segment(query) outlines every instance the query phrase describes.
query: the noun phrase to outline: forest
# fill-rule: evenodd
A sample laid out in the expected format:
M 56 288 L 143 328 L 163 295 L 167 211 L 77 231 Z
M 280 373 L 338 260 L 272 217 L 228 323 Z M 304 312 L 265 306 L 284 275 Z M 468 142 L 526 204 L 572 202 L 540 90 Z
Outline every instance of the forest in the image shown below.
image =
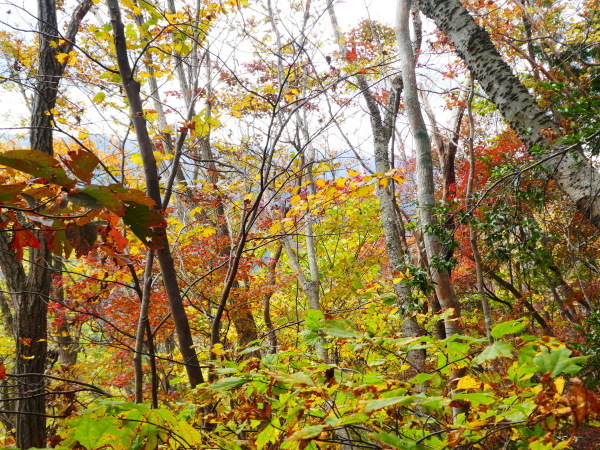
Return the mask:
M 0 0 L 0 448 L 300 450 L 405 449 L 597 449 L 600 442 L 600 7 L 596 0 L 254 0 Z

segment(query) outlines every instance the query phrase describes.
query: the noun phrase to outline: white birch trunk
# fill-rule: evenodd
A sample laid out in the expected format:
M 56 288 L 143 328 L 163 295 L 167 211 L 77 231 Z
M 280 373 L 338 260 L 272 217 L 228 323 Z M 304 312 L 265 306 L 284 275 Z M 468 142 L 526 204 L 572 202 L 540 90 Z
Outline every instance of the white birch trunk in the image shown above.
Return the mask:
M 529 149 L 539 143 L 541 151 L 536 151 L 536 157 L 546 172 L 570 198 L 575 204 L 580 212 L 595 226 L 600 229 L 600 174 L 580 150 L 574 150 L 552 140 L 552 135 L 560 133 L 550 116 L 549 112 L 541 108 L 533 97 L 517 78 L 495 48 L 487 32 L 478 25 L 458 0 L 421 0 L 421 10 L 435 22 L 440 29 L 450 40 L 475 77 L 523 142 Z

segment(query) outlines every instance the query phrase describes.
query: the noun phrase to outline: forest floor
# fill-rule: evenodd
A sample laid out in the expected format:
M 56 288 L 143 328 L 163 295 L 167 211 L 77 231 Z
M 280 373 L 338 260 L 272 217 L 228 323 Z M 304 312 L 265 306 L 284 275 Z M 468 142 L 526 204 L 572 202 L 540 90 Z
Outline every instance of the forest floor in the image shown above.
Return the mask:
M 576 450 L 596 450 L 600 448 L 600 427 L 596 427 L 583 425 L 580 428 L 577 433 L 577 442 L 570 448 Z

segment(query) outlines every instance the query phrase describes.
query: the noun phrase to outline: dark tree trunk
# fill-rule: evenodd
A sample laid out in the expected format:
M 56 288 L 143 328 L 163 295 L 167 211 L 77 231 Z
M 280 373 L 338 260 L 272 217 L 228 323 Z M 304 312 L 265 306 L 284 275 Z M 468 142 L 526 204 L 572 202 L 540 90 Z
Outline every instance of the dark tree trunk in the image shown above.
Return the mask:
M 31 249 L 28 255 L 29 264 L 28 271 L 17 259 L 6 235 L 2 233 L 0 237 L 0 265 L 7 280 L 15 310 L 14 321 L 16 344 L 16 362 L 15 371 L 18 381 L 16 413 L 16 429 L 17 446 L 21 448 L 45 447 L 46 428 L 45 413 L 45 385 L 44 376 L 47 354 L 47 310 L 50 293 L 52 271 L 51 254 L 41 233 L 37 236 L 41 244 L 39 249 Z M 66 67 L 56 59 L 57 53 L 71 51 L 81 21 L 92 5 L 92 0 L 83 0 L 74 11 L 70 25 L 64 37 L 57 30 L 56 0 L 38 0 L 39 58 L 32 109 L 30 143 L 31 148 L 48 154 L 53 155 L 53 116 L 51 112 L 55 107 L 59 83 Z M 54 48 L 51 44 L 62 40 L 62 44 Z
M 156 202 L 156 209 L 160 210 L 162 206 L 157 165 L 153 153 L 154 147 L 149 136 L 140 93 L 140 84 L 134 79 L 132 70 L 128 58 L 124 26 L 121 17 L 118 0 L 107 0 L 113 30 L 117 61 L 124 89 L 130 105 L 131 119 L 133 123 L 143 164 L 148 196 Z M 180 350 L 184 361 L 191 387 L 203 382 L 203 377 L 195 349 L 187 316 L 179 288 L 174 263 L 165 228 L 156 227 L 156 234 L 161 237 L 161 247 L 155 250 L 162 275 L 163 284 L 168 298 L 170 309 L 178 338 Z

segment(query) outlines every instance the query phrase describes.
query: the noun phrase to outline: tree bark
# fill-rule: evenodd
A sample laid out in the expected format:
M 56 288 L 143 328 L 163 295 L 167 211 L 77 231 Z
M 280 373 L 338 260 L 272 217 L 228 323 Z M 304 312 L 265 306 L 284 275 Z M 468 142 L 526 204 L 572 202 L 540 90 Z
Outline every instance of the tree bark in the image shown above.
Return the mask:
M 421 8 L 425 15 L 433 19 L 442 32 L 449 38 L 458 53 L 468 66 L 472 73 L 526 146 L 535 150 L 535 156 L 548 175 L 555 180 L 560 189 L 569 196 L 579 210 L 596 228 L 600 229 L 600 174 L 579 149 L 574 150 L 555 138 L 561 134 L 547 111 L 541 108 L 536 101 L 514 74 L 495 48 L 488 33 L 476 23 L 469 13 L 458 0 L 421 0 Z
M 143 164 L 148 196 L 155 201 L 155 208 L 160 211 L 162 204 L 157 166 L 153 153 L 153 145 L 149 136 L 140 93 L 140 84 L 135 80 L 129 63 L 123 22 L 122 22 L 118 0 L 107 0 L 108 7 L 114 34 L 114 40 L 118 66 L 123 86 L 130 105 L 131 117 L 134 127 Z M 177 277 L 165 227 L 155 227 L 155 234 L 161 238 L 161 247 L 155 250 L 160 268 L 165 289 L 178 338 L 180 350 L 184 361 L 190 385 L 194 387 L 198 384 L 203 382 L 203 377 L 195 349 L 187 316 L 177 281 Z
M 391 168 L 389 160 L 389 144 L 394 130 L 400 94 L 402 90 L 402 81 L 398 76 L 393 80 L 388 105 L 383 118 L 376 100 L 373 95 L 364 76 L 356 73 L 355 78 L 367 105 L 373 134 L 376 172 L 387 173 Z M 378 184 L 376 188 L 376 194 L 379 200 L 383 229 L 388 257 L 392 270 L 397 274 L 404 273 L 410 256 L 403 250 L 401 232 L 404 228 L 398 220 L 392 187 L 394 181 L 390 181 L 390 186 L 384 188 Z M 398 306 L 403 313 L 402 332 L 407 337 L 420 335 L 422 330 L 413 314 L 416 309 L 410 288 L 403 280 L 399 280 L 393 287 L 398 299 Z M 341 54 L 346 54 L 348 49 L 341 39 L 339 28 L 333 5 L 328 8 L 333 30 Z M 418 372 L 424 371 L 425 355 L 424 350 L 410 351 L 407 359 Z
M 460 305 L 454 291 L 451 280 L 449 270 L 439 265 L 444 261 L 443 252 L 443 247 L 435 228 L 439 226 L 434 213 L 435 201 L 434 195 L 435 190 L 431 149 L 431 144 L 419 103 L 414 60 L 409 31 L 409 22 L 410 0 L 399 0 L 396 27 L 396 35 L 400 56 L 403 83 L 404 87 L 404 105 L 415 143 L 417 166 L 417 192 L 420 224 L 423 230 L 423 237 L 437 296 L 443 310 L 453 309 L 452 314 L 445 320 L 446 334 L 450 336 L 459 332 L 458 321 L 460 314 Z
M 33 374 L 19 378 L 16 426 L 17 445 L 21 448 L 45 447 L 46 428 L 45 411 L 45 381 L 44 376 L 47 354 L 47 308 L 50 295 L 52 268 L 51 253 L 42 234 L 37 233 L 41 245 L 39 249 L 30 248 L 28 270 L 17 260 L 5 233 L 0 233 L 0 265 L 7 281 L 15 310 L 16 358 L 16 375 Z M 37 76 L 31 112 L 30 148 L 53 155 L 53 129 L 54 117 L 51 111 L 55 108 L 59 84 L 67 63 L 60 63 L 55 56 L 59 53 L 71 51 L 81 22 L 93 4 L 91 0 L 82 0 L 73 13 L 67 32 L 64 38 L 57 29 L 56 0 L 37 0 L 38 12 L 39 43 Z

